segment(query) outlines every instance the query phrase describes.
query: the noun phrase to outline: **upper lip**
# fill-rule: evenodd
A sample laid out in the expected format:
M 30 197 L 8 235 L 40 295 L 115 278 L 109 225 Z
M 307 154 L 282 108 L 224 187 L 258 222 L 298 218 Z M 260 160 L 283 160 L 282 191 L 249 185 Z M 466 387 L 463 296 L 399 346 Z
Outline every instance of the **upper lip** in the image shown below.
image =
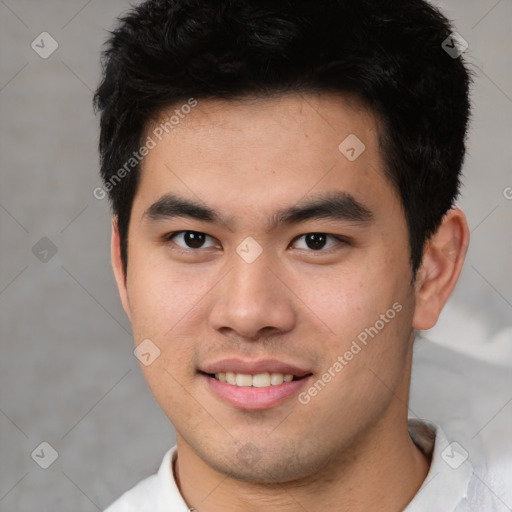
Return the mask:
M 264 373 L 274 373 L 291 374 L 297 377 L 302 377 L 312 373 L 311 372 L 296 365 L 276 360 L 267 359 L 263 360 L 249 361 L 236 358 L 229 358 L 210 363 L 203 366 L 199 369 L 204 373 L 213 374 L 224 372 L 229 372 L 252 375 Z

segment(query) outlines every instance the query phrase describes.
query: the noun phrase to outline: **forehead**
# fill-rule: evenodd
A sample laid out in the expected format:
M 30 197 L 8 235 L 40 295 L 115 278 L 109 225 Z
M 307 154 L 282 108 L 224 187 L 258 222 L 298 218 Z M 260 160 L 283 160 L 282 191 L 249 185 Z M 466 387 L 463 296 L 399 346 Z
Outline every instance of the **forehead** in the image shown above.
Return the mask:
M 237 213 L 249 215 L 254 218 L 272 213 L 276 206 L 286 206 L 317 194 L 335 191 L 347 192 L 362 202 L 373 203 L 377 210 L 388 208 L 399 201 L 394 189 L 384 175 L 384 165 L 379 145 L 378 119 L 356 99 L 337 95 L 290 94 L 267 98 L 250 97 L 234 100 L 197 100 L 197 106 L 181 110 L 179 103 L 162 112 L 158 118 L 147 126 L 145 136 L 153 140 L 154 146 L 142 161 L 139 189 L 135 200 L 146 207 L 170 191 L 205 202 L 214 209 L 221 211 L 229 205 L 237 208 Z

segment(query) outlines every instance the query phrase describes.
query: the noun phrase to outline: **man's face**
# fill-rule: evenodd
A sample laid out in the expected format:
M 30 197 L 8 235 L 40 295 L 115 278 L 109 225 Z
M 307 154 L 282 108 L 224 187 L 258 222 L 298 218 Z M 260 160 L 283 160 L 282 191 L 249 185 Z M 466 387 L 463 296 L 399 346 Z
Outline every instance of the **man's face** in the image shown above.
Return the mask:
M 235 102 L 202 100 L 161 142 L 148 130 L 157 144 L 145 158 L 129 225 L 128 268 L 124 304 L 132 324 L 136 345 L 149 338 L 161 355 L 142 369 L 153 394 L 176 428 L 179 443 L 190 448 L 208 466 L 237 478 L 263 482 L 283 482 L 313 474 L 343 453 L 349 458 L 374 429 L 391 430 L 405 420 L 414 298 L 409 260 L 408 232 L 398 195 L 384 176 L 375 117 L 357 104 L 336 96 L 292 95 Z M 166 194 L 213 209 L 222 220 L 201 220 L 177 210 L 175 203 L 160 201 Z M 231 385 L 207 374 L 228 371 L 245 375 L 232 377 L 242 384 L 251 384 L 246 375 L 267 374 L 253 380 L 264 387 Z M 291 208 L 297 210 L 328 197 L 334 198 L 329 216 L 323 208 L 306 210 L 300 215 L 278 215 Z M 279 375 L 271 376 L 275 385 L 267 385 L 271 373 L 296 374 L 293 382 L 283 382 Z

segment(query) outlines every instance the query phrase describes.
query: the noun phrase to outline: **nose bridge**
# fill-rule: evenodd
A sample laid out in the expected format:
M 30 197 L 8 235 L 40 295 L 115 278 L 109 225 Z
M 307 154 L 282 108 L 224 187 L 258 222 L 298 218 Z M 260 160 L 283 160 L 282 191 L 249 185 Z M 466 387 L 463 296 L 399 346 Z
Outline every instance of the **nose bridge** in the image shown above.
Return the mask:
M 259 331 L 265 328 L 274 328 L 280 331 L 292 329 L 295 317 L 293 305 L 290 295 L 268 267 L 269 263 L 266 254 L 261 254 L 255 259 L 245 259 L 243 254 L 233 256 L 231 269 L 220 284 L 212 310 L 210 319 L 212 326 L 217 329 L 228 328 L 236 331 L 239 335 L 247 337 L 257 337 Z
M 229 291 L 230 296 L 238 300 L 255 304 L 259 302 L 263 304 L 275 290 L 275 283 L 271 283 L 271 273 L 268 268 L 268 262 L 266 256 L 261 256 L 253 262 L 248 262 L 238 257 L 234 259 L 231 274 L 232 286 Z

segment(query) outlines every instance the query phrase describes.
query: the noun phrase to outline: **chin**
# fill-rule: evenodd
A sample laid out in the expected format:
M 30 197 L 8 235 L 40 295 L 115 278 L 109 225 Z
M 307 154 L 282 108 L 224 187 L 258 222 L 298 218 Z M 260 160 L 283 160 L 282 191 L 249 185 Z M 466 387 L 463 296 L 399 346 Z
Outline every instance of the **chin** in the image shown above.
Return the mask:
M 302 453 L 295 447 L 290 446 L 286 447 L 281 446 L 279 450 L 272 446 L 259 447 L 253 443 L 249 442 L 236 450 L 230 451 L 229 456 L 218 457 L 219 454 L 210 454 L 202 459 L 217 472 L 235 480 L 264 485 L 275 484 L 281 484 L 298 481 L 318 472 L 324 466 L 328 457 L 324 457 L 321 453 L 317 452 L 312 457 L 308 457 L 303 447 Z

